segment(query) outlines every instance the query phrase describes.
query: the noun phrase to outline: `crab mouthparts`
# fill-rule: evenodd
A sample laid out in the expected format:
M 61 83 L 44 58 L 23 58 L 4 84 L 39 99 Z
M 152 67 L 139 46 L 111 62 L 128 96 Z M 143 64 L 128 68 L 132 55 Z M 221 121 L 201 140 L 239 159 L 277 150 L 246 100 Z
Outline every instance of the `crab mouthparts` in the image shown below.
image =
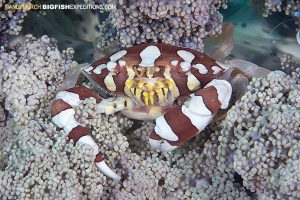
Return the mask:
M 153 106 L 162 106 L 169 105 L 174 101 L 173 88 L 173 83 L 167 79 L 147 78 L 141 78 L 137 79 L 134 79 L 126 82 L 126 86 L 129 92 L 128 96 L 132 97 L 136 102 L 136 103 L 140 105 Z

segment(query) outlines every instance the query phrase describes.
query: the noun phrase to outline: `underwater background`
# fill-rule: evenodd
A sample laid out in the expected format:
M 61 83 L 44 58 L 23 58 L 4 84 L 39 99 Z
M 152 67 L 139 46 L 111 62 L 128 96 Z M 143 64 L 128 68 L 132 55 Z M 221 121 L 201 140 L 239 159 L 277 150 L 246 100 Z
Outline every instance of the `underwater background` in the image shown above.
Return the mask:
M 157 1 L 153 0 L 103 1 L 54 1 L 2 0 L 0 4 L 0 37 L 1 41 L 0 62 L 0 199 L 300 199 L 300 33 L 300 0 L 267 0 L 263 1 L 231 0 L 169 0 Z M 63 88 L 67 77 L 71 78 L 72 84 L 79 84 L 72 76 L 73 71 L 104 56 L 124 48 L 147 42 L 159 42 L 192 48 L 201 51 L 218 60 L 245 60 L 250 62 L 246 67 L 257 66 L 271 70 L 268 75 L 264 76 L 254 73 L 240 98 L 235 100 L 224 118 L 211 124 L 195 138 L 184 145 L 169 153 L 163 153 L 151 147 L 147 138 L 155 126 L 154 121 L 144 121 L 132 120 L 118 113 L 111 115 L 97 114 L 95 110 L 97 104 L 94 98 L 85 99 L 75 110 L 75 118 L 89 129 L 109 165 L 122 177 L 120 182 L 115 182 L 99 172 L 93 162 L 95 158 L 89 146 L 68 141 L 66 134 L 51 121 L 50 108 L 57 92 Z M 4 10 L 5 5 L 30 4 L 109 4 L 117 6 L 110 11 L 88 10 Z M 89 87 L 93 87 L 87 80 L 82 80 L 80 84 Z

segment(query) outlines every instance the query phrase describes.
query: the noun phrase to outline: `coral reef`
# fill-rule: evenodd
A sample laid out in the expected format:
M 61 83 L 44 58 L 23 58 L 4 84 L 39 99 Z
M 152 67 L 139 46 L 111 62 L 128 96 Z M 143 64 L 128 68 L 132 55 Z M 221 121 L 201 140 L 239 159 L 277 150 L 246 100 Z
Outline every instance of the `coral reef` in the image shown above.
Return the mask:
M 6 119 L 7 118 L 5 110 L 3 105 L 1 103 L 0 105 L 0 123 L 3 123 Z
M 279 0 L 265 0 L 264 3 L 265 9 L 264 16 L 266 17 L 272 14 L 272 12 L 280 12 L 284 11 L 286 15 L 296 16 L 300 14 L 296 12 L 299 12 L 300 8 L 300 2 L 296 0 L 285 0 L 287 1 Z
M 5 103 L 5 109 L 9 111 L 14 118 L 14 120 L 26 124 L 37 114 L 37 109 L 49 107 L 49 101 L 53 98 L 65 75 L 68 70 L 77 65 L 76 61 L 71 61 L 74 51 L 72 48 L 65 50 L 61 53 L 58 49 L 55 40 L 51 39 L 47 36 L 42 36 L 41 38 L 37 39 L 31 35 L 24 36 L 11 43 L 14 43 L 13 50 L 2 48 L 2 52 L 0 56 L 0 82 L 1 86 L 0 91 L 0 101 Z M 48 115 L 47 112 L 42 112 L 42 116 Z
M 258 194 L 261 199 L 298 199 L 300 194 L 294 183 L 299 179 L 297 174 L 290 175 L 297 172 L 296 161 L 299 161 L 299 139 L 300 115 L 299 111 L 300 105 L 300 101 L 299 97 L 300 91 L 300 85 L 299 80 L 293 79 L 280 71 L 273 71 L 265 78 L 253 78 L 248 87 L 248 90 L 241 100 L 234 105 L 228 113 L 226 118 L 221 125 L 221 130 L 219 138 L 220 144 L 218 148 L 218 154 L 217 159 L 221 161 L 218 165 L 219 169 L 223 169 L 227 172 L 231 171 L 239 174 L 243 180 L 243 185 L 248 189 Z M 287 176 L 280 176 L 286 172 Z M 291 175 L 295 177 L 290 179 Z
M 62 133 L 56 131 L 54 124 L 40 123 L 36 121 L 31 121 L 19 134 L 15 142 L 11 145 L 12 149 L 6 149 L 7 154 L 9 150 L 9 157 L 6 161 L 5 166 L 5 171 L 0 173 L 2 182 L 0 185 L 0 193 L 1 199 L 31 199 L 35 198 L 50 199 L 56 198 L 63 199 L 75 199 L 87 196 L 95 198 L 101 196 L 102 190 L 102 185 L 106 178 L 94 168 L 91 155 L 91 149 L 85 147 L 75 146 L 71 142 L 66 144 L 66 139 Z
M 8 35 L 19 35 L 20 30 L 21 32 L 22 27 L 21 25 L 24 20 L 24 18 L 27 14 L 27 13 L 30 9 L 25 8 L 19 9 L 4 9 L 4 6 L 21 5 L 26 5 L 31 3 L 31 0 L 23 0 L 19 1 L 13 0 L 1 0 L 0 5 L 2 8 L 0 12 L 0 45 L 2 41 L 3 44 L 8 41 L 7 39 Z
M 155 125 L 151 122 L 135 122 L 117 113 L 109 116 L 96 114 L 96 100 L 92 98 L 85 99 L 75 110 L 75 119 L 91 130 L 92 135 L 105 157 L 107 162 L 123 179 L 117 183 L 112 181 L 99 172 L 94 164 L 94 158 L 91 147 L 67 141 L 67 135 L 53 124 L 50 119 L 48 106 L 59 88 L 67 71 L 78 64 L 72 60 L 73 49 L 69 49 L 60 53 L 54 41 L 45 36 L 37 39 L 28 34 L 21 44 L 16 43 L 13 50 L 2 48 L 1 61 L 1 100 L 9 112 L 8 118 L 0 126 L 0 199 L 29 198 L 51 199 L 55 198 L 72 199 L 162 199 L 252 199 L 256 196 L 262 199 L 295 199 L 300 197 L 296 186 L 299 181 L 299 136 L 300 116 L 299 112 L 300 102 L 299 98 L 300 90 L 299 79 L 292 78 L 279 71 L 272 72 L 265 78 L 253 78 L 248 87 L 246 93 L 228 112 L 227 116 L 222 122 L 211 125 L 193 140 L 182 147 L 169 153 L 160 153 L 148 144 L 148 136 Z M 91 87 L 90 83 L 84 83 L 86 87 Z
M 263 15 L 264 17 L 268 17 L 274 13 L 283 13 L 288 16 L 293 17 L 293 19 L 289 19 L 286 21 L 295 21 L 295 22 L 297 29 L 296 31 L 300 32 L 300 1 L 296 0 L 266 0 L 262 1 L 254 0 L 250 0 L 251 3 L 257 3 L 261 4 L 264 8 Z
M 70 48 L 61 53 L 57 48 L 55 40 L 51 39 L 46 36 L 44 36 L 38 39 L 29 34 L 24 37 L 20 37 L 10 42 L 9 47 L 1 47 L 0 62 L 0 99 L 1 105 L 0 139 L 0 146 L 2 150 L 11 140 L 17 137 L 21 129 L 33 119 L 37 117 L 47 117 L 48 115 L 49 102 L 53 98 L 59 87 L 67 71 L 71 68 L 77 65 L 77 63 L 71 60 L 74 50 Z
M 212 1 L 204 0 L 206 1 L 195 0 L 185 1 L 183 2 L 178 0 L 172 1 L 161 1 L 159 2 L 154 0 L 148 1 L 138 0 L 134 4 L 124 5 L 122 1 L 113 2 L 118 4 L 119 8 L 111 11 L 109 17 L 100 27 L 100 34 L 96 46 L 99 49 L 110 45 L 114 42 L 123 47 L 127 47 L 145 42 L 160 42 L 168 44 L 178 45 L 193 48 L 202 51 L 204 46 L 203 41 L 203 37 L 215 35 L 221 32 L 223 17 L 217 10 L 221 7 L 226 8 L 227 0 Z
M 245 95 L 229 110 L 226 118 L 221 122 L 212 124 L 189 143 L 170 153 L 163 153 L 151 148 L 148 142 L 148 136 L 155 125 L 151 122 L 135 122 L 117 113 L 110 116 L 95 114 L 96 102 L 94 98 L 85 99 L 81 105 L 75 108 L 75 119 L 91 130 L 92 135 L 109 164 L 123 177 L 118 183 L 108 179 L 95 168 L 91 147 L 68 141 L 64 131 L 59 129 L 50 121 L 49 106 L 60 87 L 67 72 L 78 65 L 72 59 L 75 50 L 70 48 L 60 52 L 55 41 L 46 36 L 37 39 L 31 35 L 19 38 L 6 47 L 1 47 L 0 66 L 0 199 L 188 199 L 285 199 L 299 199 L 300 165 L 299 161 L 300 93 L 299 70 L 288 54 L 281 58 L 282 66 L 292 77 L 278 71 L 272 72 L 265 78 L 253 78 L 248 87 Z M 119 9 L 111 11 L 109 18 L 100 28 L 101 33 L 96 45 L 98 49 L 113 45 L 126 47 L 143 42 L 160 42 L 203 50 L 203 37 L 215 35 L 221 31 L 222 17 L 217 9 L 226 7 L 227 0 L 207 1 L 194 0 L 180 1 L 149 1 L 139 0 L 136 4 L 127 6 L 118 1 Z M 21 29 L 20 24 L 27 12 L 23 11 L 4 11 L 5 18 L 0 18 L 1 39 L 5 39 L 8 34 L 17 34 Z M 267 0 L 265 4 L 266 8 L 266 15 L 284 10 L 289 16 L 299 10 L 299 1 L 275 1 Z M 2 1 L 1 5 L 15 1 Z M 92 85 L 84 83 L 88 88 Z
M 282 70 L 291 75 L 292 77 L 296 79 L 296 78 L 300 79 L 300 66 L 294 62 L 294 61 L 292 56 L 288 54 L 285 54 L 280 57 L 280 61 Z

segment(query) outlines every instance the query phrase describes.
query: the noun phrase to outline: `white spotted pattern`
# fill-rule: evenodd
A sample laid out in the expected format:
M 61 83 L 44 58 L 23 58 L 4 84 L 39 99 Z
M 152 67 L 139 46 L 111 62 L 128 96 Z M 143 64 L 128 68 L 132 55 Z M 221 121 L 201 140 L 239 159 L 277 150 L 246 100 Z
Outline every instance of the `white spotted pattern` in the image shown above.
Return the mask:
M 126 55 L 127 51 L 125 50 L 121 50 L 123 51 L 120 51 L 116 53 L 111 56 L 110 55 L 110 60 L 106 65 L 108 70 L 110 71 L 114 71 L 114 70 L 117 65 L 116 61 L 121 58 L 125 55 Z M 125 66 L 125 64 L 123 65 L 120 64 L 120 66 Z M 101 74 L 101 69 L 100 72 Z
M 177 53 L 183 60 L 184 58 L 184 62 L 181 62 L 180 65 L 183 72 L 184 72 L 188 71 L 191 67 L 191 63 L 195 57 L 193 54 L 187 51 L 183 50 L 178 50 Z
M 120 51 L 116 53 L 111 56 L 110 57 L 111 62 L 112 61 L 116 61 L 126 55 L 127 51 L 125 50 L 121 50 L 123 51 Z
M 140 56 L 142 60 L 140 64 L 139 65 L 143 67 L 150 67 L 154 66 L 154 63 L 157 58 L 161 55 L 161 53 L 158 47 L 154 46 L 147 46 L 140 54 Z
M 191 66 L 197 69 L 198 69 L 199 73 L 202 74 L 206 74 L 208 71 L 206 67 L 202 64 L 198 64 Z
M 107 63 L 107 68 L 109 71 L 113 71 L 113 70 L 116 66 L 117 65 L 116 62 L 110 61 Z
M 187 71 L 191 68 L 191 63 L 187 62 L 181 62 L 180 65 L 182 69 L 182 71 L 186 72 Z
M 106 68 L 106 65 L 105 64 L 101 64 L 97 66 L 93 71 L 95 74 L 101 74 L 102 69 Z
M 211 69 L 213 70 L 213 74 L 218 74 L 222 69 L 221 68 L 217 66 L 213 66 Z
M 195 58 L 194 54 L 192 54 L 192 53 L 185 50 L 178 50 L 177 53 L 182 59 L 184 59 L 185 62 L 187 62 L 191 63 L 194 58 Z

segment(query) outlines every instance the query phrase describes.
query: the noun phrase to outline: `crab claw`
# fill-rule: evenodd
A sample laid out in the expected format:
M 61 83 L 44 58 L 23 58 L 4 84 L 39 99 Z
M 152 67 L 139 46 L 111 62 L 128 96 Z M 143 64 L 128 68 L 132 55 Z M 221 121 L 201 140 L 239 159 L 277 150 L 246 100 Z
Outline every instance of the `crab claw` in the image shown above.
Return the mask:
M 157 118 L 155 128 L 150 135 L 150 144 L 164 152 L 170 151 L 174 149 L 188 141 L 194 137 L 206 127 L 213 119 L 215 115 L 219 109 L 225 109 L 229 106 L 229 102 L 232 94 L 232 88 L 229 82 L 223 80 L 215 79 L 209 83 L 202 89 L 197 90 L 196 92 L 190 95 L 190 99 L 183 104 L 173 108 L 163 115 Z
M 111 170 L 105 162 L 103 159 L 102 161 L 98 162 L 96 162 L 96 165 L 98 168 L 102 173 L 116 181 L 120 181 L 121 179 L 121 177 L 115 173 L 115 172 Z

